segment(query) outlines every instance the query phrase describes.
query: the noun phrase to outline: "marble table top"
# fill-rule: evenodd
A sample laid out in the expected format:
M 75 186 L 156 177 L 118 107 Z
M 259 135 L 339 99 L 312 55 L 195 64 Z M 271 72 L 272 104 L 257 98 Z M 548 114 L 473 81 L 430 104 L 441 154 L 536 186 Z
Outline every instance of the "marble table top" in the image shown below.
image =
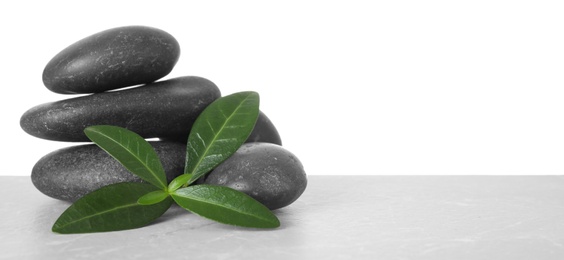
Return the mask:
M 70 204 L 47 197 L 34 188 L 29 177 L 0 177 L 0 259 L 312 259 L 564 259 L 564 176 L 317 176 L 309 176 L 308 187 L 300 199 L 288 207 L 274 211 L 281 221 L 281 227 L 273 230 L 248 229 L 229 226 L 213 222 L 187 212 L 178 207 L 173 207 L 155 223 L 143 228 L 125 231 L 72 235 L 55 234 L 50 231 L 52 224 Z

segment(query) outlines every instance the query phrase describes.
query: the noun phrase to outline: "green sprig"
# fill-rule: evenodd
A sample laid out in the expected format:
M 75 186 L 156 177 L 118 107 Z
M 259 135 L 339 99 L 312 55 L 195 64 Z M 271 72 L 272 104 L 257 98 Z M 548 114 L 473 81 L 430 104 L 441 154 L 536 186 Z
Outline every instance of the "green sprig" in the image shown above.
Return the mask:
M 259 93 L 249 91 L 237 93 L 217 99 L 202 112 L 194 123 L 188 139 L 185 172 L 167 184 L 165 172 L 156 153 L 150 144 L 140 136 L 133 132 L 121 127 L 104 125 L 92 126 L 85 129 L 86 136 L 113 157 L 132 173 L 149 183 L 122 183 L 109 185 L 88 194 L 75 202 L 59 217 L 53 226 L 53 232 L 62 233 L 81 233 L 123 230 L 142 227 L 150 223 L 165 213 L 173 201 L 182 207 L 196 214 L 221 223 L 245 227 L 264 228 L 274 228 L 280 225 L 279 220 L 268 208 L 246 194 L 227 187 L 208 185 L 190 185 L 231 156 L 247 139 L 254 127 L 259 113 Z

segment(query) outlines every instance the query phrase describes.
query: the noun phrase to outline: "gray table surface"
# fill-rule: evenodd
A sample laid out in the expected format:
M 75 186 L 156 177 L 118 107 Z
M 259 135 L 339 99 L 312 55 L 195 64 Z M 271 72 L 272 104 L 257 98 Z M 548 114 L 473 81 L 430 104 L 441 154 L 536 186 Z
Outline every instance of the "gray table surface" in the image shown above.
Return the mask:
M 50 232 L 50 227 L 59 216 L 70 204 L 52 199 L 35 190 L 29 177 L 0 177 L 0 249 L 0 259 L 222 259 L 546 259 L 564 259 L 564 176 L 309 176 L 308 187 L 300 199 L 288 207 L 275 211 L 282 224 L 280 228 L 273 230 L 260 230 L 240 228 L 214 223 L 176 207 L 172 208 L 154 224 L 143 228 L 126 231 L 72 235 L 61 235 Z

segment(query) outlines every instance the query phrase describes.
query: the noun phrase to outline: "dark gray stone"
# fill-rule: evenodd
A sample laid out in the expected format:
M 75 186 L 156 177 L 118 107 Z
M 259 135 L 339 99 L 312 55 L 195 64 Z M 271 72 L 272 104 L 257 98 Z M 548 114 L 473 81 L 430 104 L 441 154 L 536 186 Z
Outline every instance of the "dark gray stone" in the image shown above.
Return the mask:
M 302 164 L 295 155 L 278 145 L 267 143 L 249 143 L 242 145 L 240 149 L 206 176 L 203 183 L 217 185 L 226 186 L 237 190 L 243 192 L 259 201 L 270 209 L 278 209 L 289 205 L 299 198 L 304 191 L 307 185 L 307 177 Z
M 271 143 L 279 145 L 283 145 L 279 134 L 276 128 L 269 118 L 260 110 L 259 116 L 256 123 L 254 128 L 246 142 L 264 142 Z
M 124 127 L 146 138 L 151 138 L 165 136 L 175 136 L 187 134 L 196 118 L 208 105 L 221 96 L 220 91 L 214 83 L 201 77 L 187 76 L 148 84 L 143 86 L 124 90 L 100 93 L 43 104 L 32 108 L 24 113 L 20 121 L 21 128 L 30 135 L 49 140 L 78 142 L 90 141 L 83 132 L 84 128 L 93 125 L 112 125 Z
M 178 60 L 180 53 L 180 47 L 175 38 L 166 32 L 159 29 L 142 26 L 128 26 L 106 30 L 87 37 L 69 46 L 56 55 L 46 66 L 43 72 L 43 81 L 46 87 L 53 92 L 65 94 L 84 93 L 97 93 L 113 89 L 153 82 L 169 74 Z
M 32 182 L 39 191 L 53 198 L 68 201 L 74 201 L 88 193 L 107 185 L 122 182 L 143 182 L 140 178 L 130 172 L 126 169 L 116 160 L 96 145 L 92 144 L 68 147 L 52 152 L 41 158 L 35 165 L 32 170 L 31 177 Z M 170 142 L 150 142 L 159 156 L 164 169 L 167 175 L 168 181 L 183 173 L 186 153 L 186 147 L 180 143 Z
M 252 142 L 262 142 L 271 143 L 279 145 L 283 145 L 279 134 L 275 126 L 265 114 L 261 110 L 254 128 L 250 135 L 246 141 L 247 143 Z M 179 136 L 175 136 L 161 137 L 160 140 L 172 141 L 186 143 L 188 138 L 188 133 Z

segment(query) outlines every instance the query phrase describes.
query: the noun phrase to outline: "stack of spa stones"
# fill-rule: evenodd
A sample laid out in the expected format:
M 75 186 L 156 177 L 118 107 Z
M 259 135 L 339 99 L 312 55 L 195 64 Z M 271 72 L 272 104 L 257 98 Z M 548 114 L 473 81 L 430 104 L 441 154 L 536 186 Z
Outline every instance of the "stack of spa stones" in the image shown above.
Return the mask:
M 82 130 L 91 125 L 113 125 L 126 128 L 146 138 L 160 138 L 150 142 L 160 157 L 169 180 L 183 173 L 186 153 L 186 140 L 192 125 L 199 114 L 212 102 L 221 96 L 220 91 L 214 83 L 202 77 L 188 76 L 157 81 L 171 72 L 180 55 L 180 48 L 176 39 L 165 31 L 145 26 L 128 26 L 106 30 L 83 39 L 65 48 L 48 63 L 43 72 L 43 82 L 49 90 L 62 94 L 89 94 L 36 106 L 25 112 L 21 118 L 20 124 L 24 131 L 33 136 L 49 140 L 71 142 L 90 142 Z M 129 172 L 115 160 L 94 144 L 80 144 L 52 152 L 40 159 L 33 168 L 31 176 L 34 186 L 43 193 L 57 199 L 73 201 L 94 190 L 112 183 L 141 180 Z M 275 127 L 261 111 L 254 130 L 247 142 L 263 142 L 281 145 L 281 140 Z M 115 90 L 131 86 L 136 87 L 120 90 Z

